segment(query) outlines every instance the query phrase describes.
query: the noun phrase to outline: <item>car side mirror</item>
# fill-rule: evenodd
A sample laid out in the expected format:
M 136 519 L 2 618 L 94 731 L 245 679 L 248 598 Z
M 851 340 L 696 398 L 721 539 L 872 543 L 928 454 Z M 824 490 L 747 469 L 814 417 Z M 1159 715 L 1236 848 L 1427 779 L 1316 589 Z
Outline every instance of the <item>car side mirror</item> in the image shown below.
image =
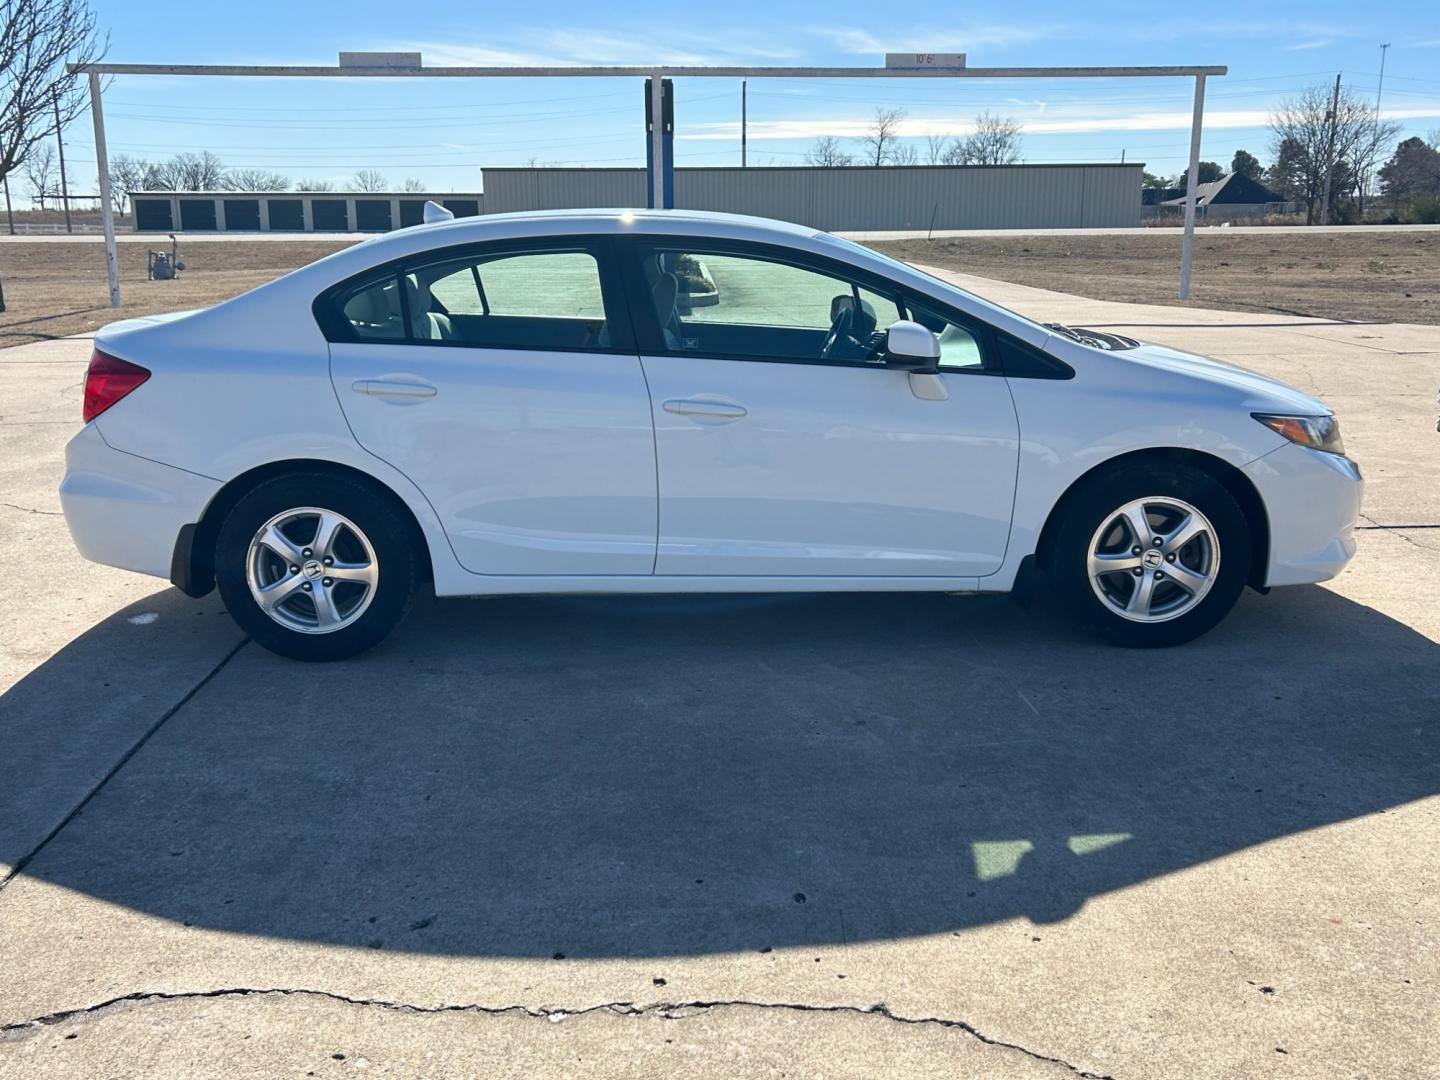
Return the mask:
M 886 333 L 884 360 L 887 367 L 913 373 L 932 374 L 938 372 L 941 353 L 940 342 L 933 332 L 919 323 L 907 320 L 900 320 L 891 325 Z

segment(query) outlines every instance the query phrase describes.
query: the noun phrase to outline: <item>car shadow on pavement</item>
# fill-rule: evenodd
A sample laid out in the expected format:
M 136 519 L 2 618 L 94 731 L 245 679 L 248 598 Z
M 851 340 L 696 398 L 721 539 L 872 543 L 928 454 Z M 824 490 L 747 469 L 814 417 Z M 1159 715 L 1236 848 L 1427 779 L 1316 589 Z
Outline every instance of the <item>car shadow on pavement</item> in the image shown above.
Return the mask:
M 449 954 L 577 957 L 691 954 L 922 935 L 1022 916 L 1041 922 L 1065 919 L 1089 898 L 1263 843 L 1435 794 L 1437 646 L 1400 623 L 1320 587 L 1246 596 L 1227 623 L 1190 647 L 1132 652 L 1090 642 L 1043 607 L 1025 612 L 1003 599 L 917 595 L 547 598 L 427 602 L 388 644 L 357 660 L 313 667 L 278 659 L 250 643 L 183 705 L 24 870 L 107 901 L 195 926 L 343 945 Z M 118 615 L 80 637 L 0 699 L 0 709 L 43 701 L 56 717 L 94 696 L 74 674 L 113 663 L 118 639 L 136 628 Z M 167 650 L 190 602 L 172 591 L 146 601 L 164 610 L 145 649 Z M 29 737 L 19 710 L 10 712 L 11 738 Z

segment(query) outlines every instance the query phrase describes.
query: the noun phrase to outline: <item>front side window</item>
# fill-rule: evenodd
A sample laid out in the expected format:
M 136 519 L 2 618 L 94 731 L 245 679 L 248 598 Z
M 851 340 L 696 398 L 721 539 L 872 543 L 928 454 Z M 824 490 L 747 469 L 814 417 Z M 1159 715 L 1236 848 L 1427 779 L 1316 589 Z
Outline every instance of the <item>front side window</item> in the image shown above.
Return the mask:
M 909 304 L 907 308 L 909 318 L 925 326 L 937 335 L 941 348 L 940 370 L 977 370 L 983 368 L 984 361 L 978 340 L 972 332 L 928 308 L 917 304 Z
M 645 283 L 666 350 L 743 358 L 815 362 L 882 363 L 883 332 L 903 314 L 896 300 L 828 272 L 760 256 L 690 248 L 656 248 L 646 249 L 642 255 Z

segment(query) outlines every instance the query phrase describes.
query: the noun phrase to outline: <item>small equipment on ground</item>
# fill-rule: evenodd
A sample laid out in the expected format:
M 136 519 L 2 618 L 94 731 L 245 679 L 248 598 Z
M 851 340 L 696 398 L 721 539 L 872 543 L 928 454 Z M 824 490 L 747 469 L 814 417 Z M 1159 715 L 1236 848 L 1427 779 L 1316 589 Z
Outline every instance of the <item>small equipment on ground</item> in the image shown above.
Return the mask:
M 177 249 L 178 245 L 174 234 L 170 234 L 171 248 L 169 252 L 159 251 L 152 249 L 147 252 L 147 280 L 174 280 L 179 272 L 185 269 L 185 263 L 178 259 Z

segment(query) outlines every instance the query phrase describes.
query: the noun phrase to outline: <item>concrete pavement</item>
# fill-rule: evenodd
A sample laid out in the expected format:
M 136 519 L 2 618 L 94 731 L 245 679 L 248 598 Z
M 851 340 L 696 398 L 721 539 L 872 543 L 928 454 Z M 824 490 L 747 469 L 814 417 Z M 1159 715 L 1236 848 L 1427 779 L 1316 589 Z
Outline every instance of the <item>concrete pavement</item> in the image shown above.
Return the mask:
M 1440 437 L 1433 430 L 1440 347 L 1434 327 L 1362 326 L 1088 301 L 996 282 L 961 282 L 1024 312 L 1192 347 L 1289 379 L 1334 403 L 1372 486 L 1359 557 L 1336 583 L 1246 596 L 1228 622 L 1196 644 L 1158 654 L 1115 651 L 1075 634 L 1043 601 L 1027 612 L 1002 599 L 905 596 L 516 599 L 425 603 L 392 642 L 358 661 L 316 668 L 290 664 L 247 644 L 215 603 L 78 560 L 56 512 L 61 446 L 77 426 L 86 342 L 53 342 L 0 353 L 0 872 L 20 866 L 0 892 L 0 1076 L 341 1074 L 361 1068 L 391 1075 L 1419 1076 L 1440 1074 L 1426 1019 L 1440 1011 L 1436 950 L 1440 751 Z

